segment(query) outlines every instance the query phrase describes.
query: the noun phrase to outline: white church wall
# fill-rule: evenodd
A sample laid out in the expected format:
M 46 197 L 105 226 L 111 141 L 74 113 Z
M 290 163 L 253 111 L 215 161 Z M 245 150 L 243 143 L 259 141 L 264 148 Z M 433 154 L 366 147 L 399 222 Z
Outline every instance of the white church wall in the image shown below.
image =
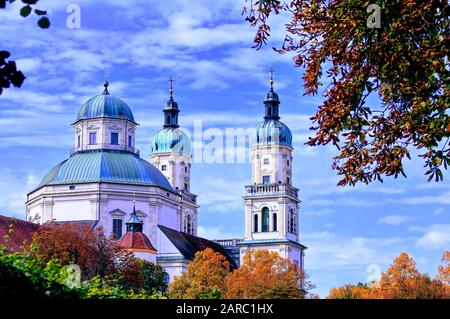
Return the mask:
M 91 211 L 91 203 L 87 200 L 78 199 L 70 200 L 63 200 L 59 198 L 54 198 L 53 213 L 53 219 L 57 221 L 87 220 L 92 220 Z

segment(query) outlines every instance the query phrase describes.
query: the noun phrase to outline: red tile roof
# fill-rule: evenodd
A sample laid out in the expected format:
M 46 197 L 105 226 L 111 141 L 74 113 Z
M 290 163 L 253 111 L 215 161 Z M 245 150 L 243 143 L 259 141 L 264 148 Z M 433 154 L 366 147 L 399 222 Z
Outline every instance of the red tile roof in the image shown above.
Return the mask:
M 38 230 L 40 226 L 36 224 L 23 220 L 16 219 L 11 217 L 5 216 L 0 215 L 0 245 L 5 246 L 8 251 L 14 252 L 18 252 L 22 251 L 21 247 L 22 247 L 25 241 L 29 245 L 32 240 L 32 234 Z M 4 236 L 10 234 L 8 239 L 4 238 Z M 12 229 L 12 233 L 8 233 L 10 229 Z
M 123 249 L 131 251 L 145 251 L 154 252 L 158 251 L 156 250 L 147 236 L 141 232 L 127 232 L 119 241 L 119 246 Z

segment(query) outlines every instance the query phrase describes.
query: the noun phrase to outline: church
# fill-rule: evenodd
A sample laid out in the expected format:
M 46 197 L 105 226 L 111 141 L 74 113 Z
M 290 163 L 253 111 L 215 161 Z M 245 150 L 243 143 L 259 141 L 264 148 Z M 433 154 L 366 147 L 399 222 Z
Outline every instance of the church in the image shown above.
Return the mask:
M 257 127 L 252 147 L 252 184 L 245 187 L 243 221 L 245 225 L 245 238 L 214 241 L 197 237 L 198 213 L 197 195 L 191 192 L 191 174 L 192 164 L 191 141 L 179 126 L 180 107 L 173 97 L 172 79 L 170 90 L 170 96 L 163 109 L 163 128 L 151 139 L 151 154 L 148 160 L 142 159 L 135 144 L 138 125 L 131 108 L 121 99 L 110 94 L 108 89 L 109 83 L 105 81 L 102 93 L 93 97 L 82 105 L 73 124 L 73 147 L 70 151 L 70 157 L 50 169 L 37 187 L 27 194 L 26 215 L 28 221 L 39 224 L 50 222 L 87 224 L 91 227 L 101 227 L 107 236 L 113 236 L 122 248 L 133 252 L 136 256 L 161 265 L 165 270 L 169 281 L 184 271 L 196 252 L 209 247 L 225 256 L 229 261 L 232 268 L 238 267 L 247 251 L 255 249 L 269 249 L 277 252 L 283 257 L 291 259 L 300 271 L 304 268 L 303 260 L 306 247 L 300 244 L 298 231 L 299 207 L 298 189 L 292 185 L 293 148 L 291 131 L 280 119 L 279 110 L 280 98 L 273 88 L 273 79 L 271 75 L 270 88 L 264 100 L 265 112 L 264 119 Z

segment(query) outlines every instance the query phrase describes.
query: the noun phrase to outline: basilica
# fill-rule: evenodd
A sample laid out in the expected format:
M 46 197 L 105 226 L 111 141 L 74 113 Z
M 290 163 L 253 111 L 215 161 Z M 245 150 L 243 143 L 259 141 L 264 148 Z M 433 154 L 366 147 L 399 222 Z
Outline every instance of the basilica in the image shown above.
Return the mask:
M 291 131 L 280 119 L 279 109 L 280 98 L 273 88 L 273 78 L 264 100 L 265 116 L 257 127 L 252 148 L 252 184 L 244 187 L 244 207 L 242 220 L 245 224 L 244 238 L 212 241 L 197 236 L 198 212 L 197 195 L 191 192 L 191 170 L 196 168 L 192 166 L 191 141 L 179 126 L 180 107 L 174 99 L 172 85 L 170 89 L 170 96 L 163 109 L 163 128 L 154 135 L 151 144 L 151 154 L 148 160 L 141 158 L 135 144 L 138 125 L 129 106 L 121 99 L 110 94 L 108 89 L 109 83 L 105 81 L 102 93 L 93 97 L 82 105 L 73 124 L 73 147 L 70 151 L 70 157 L 50 169 L 37 187 L 28 193 L 26 204 L 27 220 L 37 224 L 43 224 L 51 221 L 59 223 L 78 223 L 101 228 L 106 234 L 117 240 L 122 248 L 132 252 L 139 257 L 161 265 L 165 269 L 169 281 L 184 271 L 196 252 L 209 247 L 225 256 L 229 261 L 232 268 L 238 267 L 247 251 L 255 249 L 267 249 L 278 252 L 282 256 L 291 260 L 302 271 L 305 247 L 299 241 L 299 206 L 298 189 L 292 185 L 293 148 Z

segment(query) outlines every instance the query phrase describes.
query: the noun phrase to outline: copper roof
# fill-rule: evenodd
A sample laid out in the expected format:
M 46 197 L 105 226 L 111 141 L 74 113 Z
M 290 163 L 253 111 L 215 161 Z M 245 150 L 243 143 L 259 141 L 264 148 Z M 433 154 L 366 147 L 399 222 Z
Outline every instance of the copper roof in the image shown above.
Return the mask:
M 142 251 L 155 252 L 155 254 L 157 250 L 154 247 L 149 239 L 144 233 L 140 232 L 127 232 L 119 241 L 119 247 L 126 250 L 133 251 Z

